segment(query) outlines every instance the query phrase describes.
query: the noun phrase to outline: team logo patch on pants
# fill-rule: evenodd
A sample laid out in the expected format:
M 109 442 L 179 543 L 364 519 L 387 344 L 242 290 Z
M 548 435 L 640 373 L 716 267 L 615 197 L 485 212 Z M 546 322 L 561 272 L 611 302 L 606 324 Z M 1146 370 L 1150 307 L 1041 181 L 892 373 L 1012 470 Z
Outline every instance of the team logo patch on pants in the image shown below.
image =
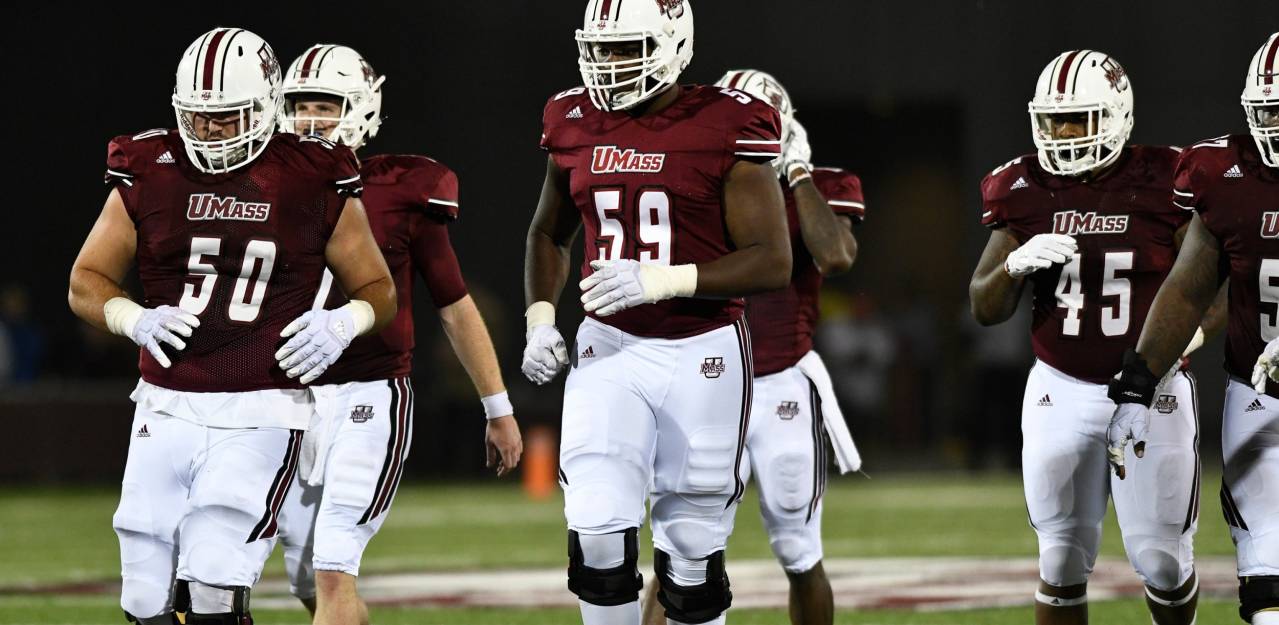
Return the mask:
M 723 357 L 706 357 L 703 362 L 700 369 L 700 373 L 708 379 L 717 379 L 726 371 Z
M 1153 407 L 1161 414 L 1170 414 L 1176 411 L 1178 408 L 1177 396 L 1169 394 L 1160 394 Z
M 784 401 L 779 404 L 776 415 L 783 420 L 792 420 L 799 415 L 799 404 L 795 401 Z
M 350 417 L 351 421 L 355 423 L 365 423 L 373 418 L 373 406 L 369 405 L 358 405 L 353 407 Z

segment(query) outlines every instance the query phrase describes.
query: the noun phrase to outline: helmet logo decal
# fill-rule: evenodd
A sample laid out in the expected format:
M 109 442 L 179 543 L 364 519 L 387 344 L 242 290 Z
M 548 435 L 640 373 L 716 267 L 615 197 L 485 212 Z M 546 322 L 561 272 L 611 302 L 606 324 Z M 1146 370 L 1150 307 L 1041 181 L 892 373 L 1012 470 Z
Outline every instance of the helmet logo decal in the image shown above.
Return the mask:
M 268 81 L 274 83 L 273 74 L 278 74 L 279 70 L 278 62 L 269 46 L 264 42 L 257 52 L 259 59 L 261 60 L 260 67 L 263 73 L 263 79 Z
M 685 4 L 684 0 L 655 0 L 661 12 L 669 19 L 677 19 L 683 16 L 685 12 Z
M 1105 77 L 1108 81 L 1113 89 L 1121 93 L 1127 90 L 1129 86 L 1125 70 L 1113 59 L 1108 57 L 1102 62 L 1101 66 L 1105 71 Z

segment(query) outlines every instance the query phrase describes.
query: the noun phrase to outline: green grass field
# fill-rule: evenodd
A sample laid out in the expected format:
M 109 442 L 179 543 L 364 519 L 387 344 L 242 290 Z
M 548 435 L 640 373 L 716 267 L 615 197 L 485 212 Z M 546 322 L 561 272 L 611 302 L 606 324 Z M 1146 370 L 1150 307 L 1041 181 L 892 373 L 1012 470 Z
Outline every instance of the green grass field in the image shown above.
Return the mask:
M 824 526 L 827 558 L 928 557 L 1031 557 L 1036 553 L 1035 538 L 1027 524 L 1019 479 L 1011 476 L 947 477 L 916 475 L 866 479 L 857 477 L 834 479 L 826 496 Z M 113 581 L 118 578 L 118 551 L 110 521 L 118 493 L 110 489 L 14 490 L 0 490 L 0 625 L 122 623 L 115 596 L 109 593 L 72 592 L 71 585 Z M 564 565 L 564 533 L 560 500 L 530 502 L 512 485 L 490 484 L 404 485 L 389 519 L 364 556 L 362 573 L 538 568 Z M 578 622 L 575 609 L 544 609 L 373 608 L 374 624 L 565 624 Z M 838 623 L 901 625 L 995 625 L 1032 623 L 1028 596 L 1025 607 L 944 612 L 844 611 L 837 616 Z M 731 560 L 771 558 L 753 497 L 747 494 L 728 550 Z M 1234 554 L 1215 496 L 1204 496 L 1196 552 L 1201 556 L 1230 556 Z M 1149 623 L 1142 600 L 1134 599 L 1093 603 L 1092 623 Z M 1205 600 L 1201 605 L 1199 624 L 1238 623 L 1233 600 Z M 730 623 L 787 623 L 782 610 L 733 610 Z M 254 610 L 258 623 L 307 623 L 305 613 L 300 610 Z M 1112 516 L 1108 521 L 1102 555 L 1123 557 L 1122 545 Z M 278 550 L 266 567 L 266 577 L 283 575 Z M 1203 489 L 1209 495 L 1216 490 L 1216 477 L 1206 476 Z

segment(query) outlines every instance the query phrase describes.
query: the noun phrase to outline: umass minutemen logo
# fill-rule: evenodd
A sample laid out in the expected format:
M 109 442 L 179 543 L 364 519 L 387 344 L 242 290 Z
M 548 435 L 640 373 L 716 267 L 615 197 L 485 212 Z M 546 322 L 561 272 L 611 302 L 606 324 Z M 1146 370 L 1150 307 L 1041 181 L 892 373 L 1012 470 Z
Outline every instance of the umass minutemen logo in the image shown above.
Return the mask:
M 779 404 L 776 415 L 783 420 L 793 420 L 799 413 L 799 404 L 795 401 L 784 401 Z
M 243 202 L 232 196 L 223 197 L 212 194 L 191 194 L 189 198 L 187 217 L 190 221 L 225 220 L 263 222 L 268 219 L 271 207 L 271 203 L 249 202 Z
M 708 379 L 715 379 L 719 377 L 725 372 L 726 368 L 722 357 L 706 357 L 700 368 L 700 373 Z
M 1081 213 L 1077 211 L 1060 211 L 1053 214 L 1053 233 L 1073 236 L 1085 234 L 1115 234 L 1127 232 L 1129 223 L 1129 215 L 1100 215 L 1095 212 Z
M 353 408 L 350 417 L 351 421 L 355 423 L 364 423 L 372 419 L 374 415 L 373 405 L 358 405 Z
M 685 9 L 685 4 L 684 0 L 655 0 L 663 14 L 670 19 L 676 19 L 683 16 Z
M 592 174 L 627 173 L 657 173 L 663 170 L 666 155 L 661 153 L 642 154 L 634 149 L 621 149 L 616 146 L 595 146 L 593 153 L 591 169 Z
M 1264 239 L 1274 239 L 1279 238 L 1279 211 L 1267 212 L 1262 214 L 1262 224 L 1260 236 Z
M 1177 397 L 1175 395 L 1167 394 L 1160 394 L 1153 407 L 1161 414 L 1170 414 L 1178 409 Z

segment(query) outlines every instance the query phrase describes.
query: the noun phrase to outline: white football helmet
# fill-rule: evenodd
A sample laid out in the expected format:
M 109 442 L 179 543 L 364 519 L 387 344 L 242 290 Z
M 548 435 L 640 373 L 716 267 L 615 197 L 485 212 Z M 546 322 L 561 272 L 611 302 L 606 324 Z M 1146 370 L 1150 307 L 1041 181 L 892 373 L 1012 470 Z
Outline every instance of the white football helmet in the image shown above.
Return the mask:
M 376 135 L 381 124 L 382 86 L 386 77 L 377 75 L 369 63 L 353 48 L 338 45 L 317 44 L 295 59 L 285 74 L 283 90 L 285 102 L 280 115 L 280 126 L 284 132 L 309 135 L 316 134 L 317 121 L 337 124 L 326 138 L 357 149 Z M 340 117 L 298 117 L 294 104 L 316 94 L 340 98 L 342 103 Z
M 224 173 L 245 166 L 262 153 L 272 136 L 281 104 L 281 72 L 277 58 L 267 42 L 254 33 L 238 28 L 215 28 L 195 40 L 185 51 L 177 69 L 175 90 L 172 99 L 179 132 L 184 142 L 189 159 L 199 169 L 207 173 Z M 233 129 L 231 136 L 210 137 L 205 131 L 212 131 L 214 126 Z
M 1133 128 L 1133 94 L 1130 82 L 1122 66 L 1113 58 L 1103 53 L 1089 50 L 1076 50 L 1063 53 L 1046 66 L 1039 78 L 1034 95 L 1028 106 L 1032 124 L 1032 134 L 1041 166 L 1051 173 L 1059 175 L 1078 175 L 1105 167 L 1117 159 Z M 1088 129 L 1083 136 L 1070 138 L 1055 138 L 1053 116 L 1078 114 Z
M 689 64 L 693 55 L 694 16 L 687 0 L 588 0 L 583 29 L 575 31 L 579 52 L 579 67 L 584 83 L 595 106 L 604 111 L 619 111 L 628 109 L 648 100 L 676 82 L 680 74 Z M 639 51 L 638 57 L 615 61 L 607 52 L 607 44 L 637 44 Z
M 779 112 L 782 123 L 782 141 L 785 146 L 791 133 L 795 112 L 792 102 L 785 88 L 770 74 L 757 70 L 743 69 L 745 70 L 730 70 L 714 85 L 718 87 L 741 90 L 773 106 Z
M 1279 167 L 1279 31 L 1269 37 L 1267 41 L 1256 53 L 1250 63 L 1241 99 L 1246 115 L 1248 125 L 1264 163 L 1271 167 Z

